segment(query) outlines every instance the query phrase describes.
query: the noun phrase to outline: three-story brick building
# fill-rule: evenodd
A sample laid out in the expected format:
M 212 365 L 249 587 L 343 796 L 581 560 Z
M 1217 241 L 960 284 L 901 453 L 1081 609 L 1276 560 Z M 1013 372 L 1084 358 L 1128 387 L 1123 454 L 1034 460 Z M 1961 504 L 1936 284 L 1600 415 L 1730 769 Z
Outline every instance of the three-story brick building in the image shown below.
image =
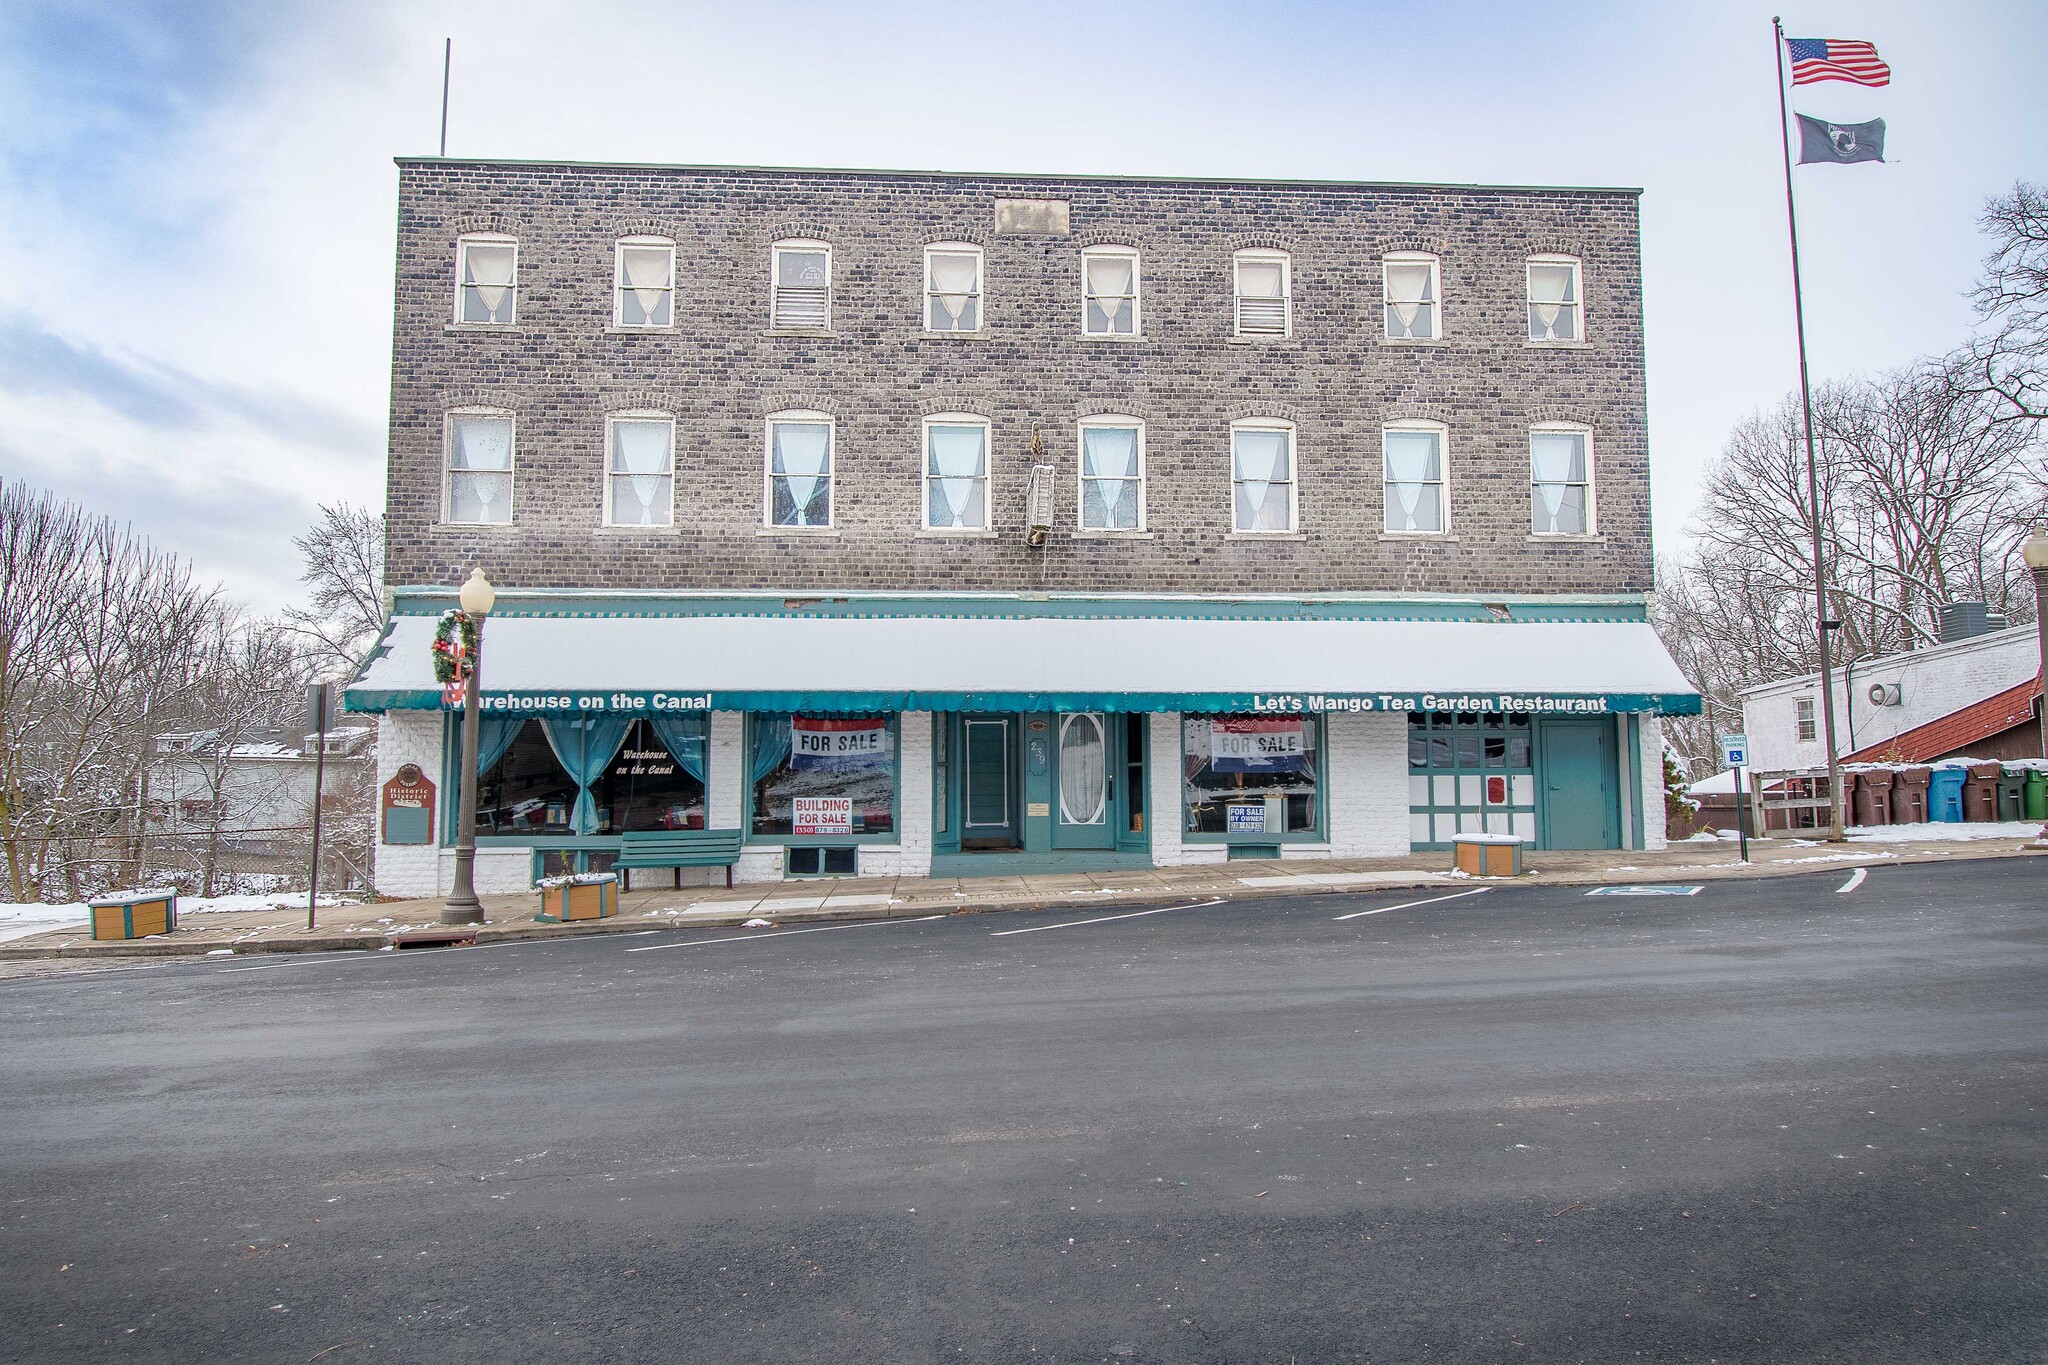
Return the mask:
M 1637 205 L 1635 191 L 474 162 L 402 160 L 387 519 L 392 628 L 348 694 L 351 707 L 381 713 L 380 767 L 433 804 L 381 835 L 378 882 L 387 893 L 434 893 L 449 876 L 457 726 L 433 682 L 429 642 L 461 579 L 482 565 L 501 592 L 486 631 L 478 885 L 507 890 L 546 870 L 602 867 L 634 830 L 742 829 L 741 877 L 1109 868 L 1236 857 L 1393 854 L 1483 828 L 1553 847 L 1654 846 L 1662 841 L 1660 716 L 1699 705 L 1645 621 L 1652 570 Z

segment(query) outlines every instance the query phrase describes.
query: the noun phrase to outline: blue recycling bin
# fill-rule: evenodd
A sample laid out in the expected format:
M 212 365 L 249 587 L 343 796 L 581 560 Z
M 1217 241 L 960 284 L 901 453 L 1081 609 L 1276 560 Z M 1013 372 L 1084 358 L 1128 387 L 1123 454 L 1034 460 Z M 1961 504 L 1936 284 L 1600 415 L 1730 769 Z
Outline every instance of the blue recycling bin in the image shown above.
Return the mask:
M 1964 820 L 1963 793 L 1968 770 L 1960 767 L 1938 768 L 1932 773 L 1928 799 L 1930 820 L 1938 822 L 1960 822 Z

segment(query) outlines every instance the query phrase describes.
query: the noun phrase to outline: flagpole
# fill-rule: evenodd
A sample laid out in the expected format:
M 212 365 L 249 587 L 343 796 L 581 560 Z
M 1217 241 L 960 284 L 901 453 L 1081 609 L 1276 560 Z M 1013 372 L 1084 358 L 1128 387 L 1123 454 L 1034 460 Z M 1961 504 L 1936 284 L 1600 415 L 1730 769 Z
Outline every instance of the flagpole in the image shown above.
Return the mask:
M 1827 755 L 1830 842 L 1843 840 L 1835 714 L 1833 702 L 1830 622 L 1828 618 L 1821 523 L 1822 509 L 1818 487 L 1809 374 L 1803 315 L 1803 301 L 1790 150 L 1790 131 L 1784 67 L 1785 41 L 1780 17 L 1774 15 L 1773 24 L 1781 119 L 1781 150 L 1783 158 L 1793 282 L 1807 480 L 1810 506 L 1816 622 L 1819 650 L 1823 737 Z

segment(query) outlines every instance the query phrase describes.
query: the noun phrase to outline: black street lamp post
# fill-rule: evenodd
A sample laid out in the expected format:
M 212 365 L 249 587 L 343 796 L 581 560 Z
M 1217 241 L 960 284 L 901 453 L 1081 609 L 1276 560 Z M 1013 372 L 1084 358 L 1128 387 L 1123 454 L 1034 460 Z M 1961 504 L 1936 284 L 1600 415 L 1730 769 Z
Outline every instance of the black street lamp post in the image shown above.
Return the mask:
M 495 603 L 495 590 L 480 568 L 476 568 L 459 590 L 459 603 L 475 627 L 475 649 L 467 658 L 461 740 L 461 765 L 454 870 L 451 890 L 439 917 L 444 925 L 480 924 L 486 918 L 474 887 L 475 833 L 478 803 L 480 731 L 479 680 L 485 619 Z

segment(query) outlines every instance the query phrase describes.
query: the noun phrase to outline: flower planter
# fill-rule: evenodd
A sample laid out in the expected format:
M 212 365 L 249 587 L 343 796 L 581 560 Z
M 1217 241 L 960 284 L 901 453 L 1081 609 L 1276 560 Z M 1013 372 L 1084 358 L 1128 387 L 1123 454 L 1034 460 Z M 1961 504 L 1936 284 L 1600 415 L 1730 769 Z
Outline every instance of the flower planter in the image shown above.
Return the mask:
M 171 933 L 176 929 L 176 892 L 163 889 L 149 889 L 117 894 L 89 901 L 91 936 L 96 940 L 132 939 Z
M 603 873 L 546 879 L 536 884 L 542 898 L 541 910 L 535 917 L 538 922 L 558 923 L 600 919 L 614 916 L 618 913 L 617 895 L 618 879 L 615 873 Z
M 1483 877 L 1510 877 L 1519 875 L 1524 871 L 1523 858 L 1524 841 L 1518 836 L 1490 834 L 1457 834 L 1453 839 L 1456 869 L 1470 876 Z

